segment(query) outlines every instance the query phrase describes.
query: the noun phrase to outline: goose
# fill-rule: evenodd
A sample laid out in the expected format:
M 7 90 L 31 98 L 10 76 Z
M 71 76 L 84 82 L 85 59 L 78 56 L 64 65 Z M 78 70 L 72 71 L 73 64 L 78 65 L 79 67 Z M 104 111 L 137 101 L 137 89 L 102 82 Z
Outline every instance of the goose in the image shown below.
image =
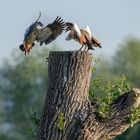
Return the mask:
M 47 45 L 56 39 L 63 31 L 65 27 L 65 23 L 61 17 L 57 16 L 55 20 L 51 23 L 50 23 L 46 26 L 45 26 L 40 22 L 39 21 L 40 16 L 41 18 L 41 14 L 40 12 L 38 19 L 26 29 L 24 36 L 23 44 L 22 44 L 19 46 L 20 50 L 24 52 L 26 56 L 27 52 L 29 54 L 31 49 L 33 48 L 35 44 L 34 42 L 36 41 L 40 43 L 40 47 L 43 43 L 46 45 Z

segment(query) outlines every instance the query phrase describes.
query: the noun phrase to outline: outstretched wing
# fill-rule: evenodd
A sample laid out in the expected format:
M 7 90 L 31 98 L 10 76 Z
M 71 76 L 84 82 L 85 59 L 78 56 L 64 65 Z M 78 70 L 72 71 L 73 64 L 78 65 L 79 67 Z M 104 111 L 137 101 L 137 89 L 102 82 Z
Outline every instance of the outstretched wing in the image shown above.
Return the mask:
M 57 17 L 53 23 L 47 25 L 46 28 L 49 28 L 47 29 L 48 31 L 47 32 L 51 35 L 47 36 L 47 37 L 44 41 L 44 42 L 46 45 L 53 41 L 54 40 L 62 33 L 65 28 L 65 23 L 61 17 Z

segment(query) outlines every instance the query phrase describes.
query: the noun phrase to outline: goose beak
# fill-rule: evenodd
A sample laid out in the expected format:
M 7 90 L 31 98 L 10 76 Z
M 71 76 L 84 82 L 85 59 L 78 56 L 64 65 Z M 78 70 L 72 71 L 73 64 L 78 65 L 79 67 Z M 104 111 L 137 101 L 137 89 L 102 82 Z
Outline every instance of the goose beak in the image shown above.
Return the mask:
M 33 43 L 29 43 L 28 45 L 28 43 L 24 41 L 23 45 L 24 47 L 23 46 L 23 50 L 26 56 L 26 54 L 30 55 L 29 54 L 31 50 L 35 44 Z

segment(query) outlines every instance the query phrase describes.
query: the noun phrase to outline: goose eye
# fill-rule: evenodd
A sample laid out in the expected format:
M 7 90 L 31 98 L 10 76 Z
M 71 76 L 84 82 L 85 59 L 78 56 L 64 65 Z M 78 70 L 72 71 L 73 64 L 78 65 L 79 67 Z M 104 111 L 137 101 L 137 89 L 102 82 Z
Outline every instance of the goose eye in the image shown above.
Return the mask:
M 32 34 L 36 35 L 38 33 L 35 32 Z

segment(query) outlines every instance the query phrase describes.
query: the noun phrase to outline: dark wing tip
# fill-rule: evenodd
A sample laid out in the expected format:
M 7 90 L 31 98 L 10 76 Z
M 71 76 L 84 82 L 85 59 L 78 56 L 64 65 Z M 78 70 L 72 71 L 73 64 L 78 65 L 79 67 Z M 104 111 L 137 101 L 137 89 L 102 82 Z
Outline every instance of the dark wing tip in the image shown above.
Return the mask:
M 57 16 L 57 17 L 54 22 L 50 25 L 51 30 L 58 33 L 56 34 L 59 35 L 60 35 L 66 26 L 65 22 L 64 21 L 61 17 Z
M 57 23 L 61 24 L 62 28 L 64 25 L 64 28 L 66 24 L 65 24 L 64 20 L 60 17 L 58 15 L 58 18 L 56 18 L 55 22 L 59 22 Z

